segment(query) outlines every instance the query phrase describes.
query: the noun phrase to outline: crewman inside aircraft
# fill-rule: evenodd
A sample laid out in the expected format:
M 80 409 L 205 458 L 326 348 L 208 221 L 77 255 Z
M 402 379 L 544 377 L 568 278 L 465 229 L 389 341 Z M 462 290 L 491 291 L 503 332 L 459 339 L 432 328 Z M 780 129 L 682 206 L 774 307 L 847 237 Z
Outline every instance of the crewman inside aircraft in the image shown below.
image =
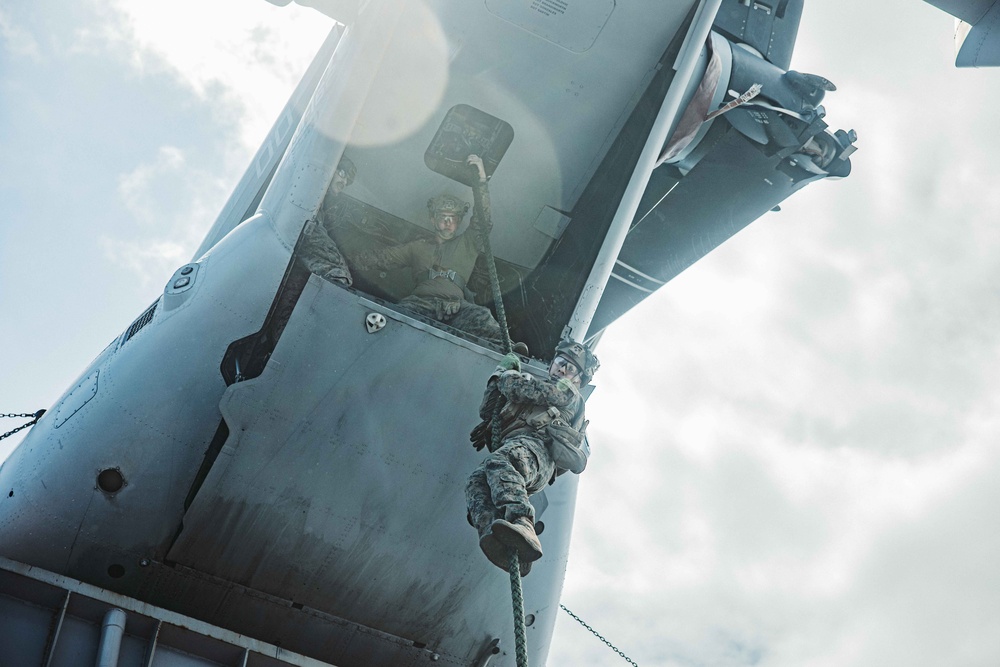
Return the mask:
M 305 231 L 304 245 L 300 253 L 301 259 L 309 270 L 327 280 L 349 286 L 354 282 L 348 265 L 333 238 L 332 226 L 338 219 L 333 213 L 337 206 L 340 193 L 354 181 L 357 171 L 355 164 L 347 156 L 342 156 L 322 204 L 320 212 L 316 220 L 310 221 Z
M 416 285 L 412 293 L 398 303 L 406 309 L 498 344 L 504 339 L 501 330 L 489 309 L 473 302 L 474 295 L 466 286 L 482 248 L 482 238 L 490 233 L 492 226 L 487 176 L 482 159 L 477 154 L 467 157 L 467 165 L 478 172 L 478 182 L 473 188 L 473 211 L 468 231 L 457 233 L 470 207 L 468 203 L 453 195 L 441 194 L 429 200 L 427 206 L 434 235 L 430 238 L 419 239 L 399 246 L 368 250 L 352 258 L 352 264 L 357 270 L 409 267 Z M 518 349 L 526 353 L 526 348 L 520 343 Z
M 564 340 L 557 346 L 547 381 L 520 372 L 520 361 L 514 353 L 506 355 L 488 381 L 480 409 L 481 423 L 472 431 L 470 438 L 477 450 L 485 447 L 491 452 L 469 477 L 465 490 L 469 522 L 478 530 L 480 547 L 490 561 L 502 569 L 508 570 L 511 549 L 517 553 L 521 576 L 527 575 L 533 561 L 543 556 L 541 545 L 535 530 L 534 509 L 528 498 L 566 470 L 579 474 L 585 469 L 589 453 L 584 441 L 586 426 L 583 397 L 579 389 L 588 384 L 599 367 L 599 361 L 589 348 L 575 341 Z M 499 409 L 499 425 L 495 428 L 493 416 Z

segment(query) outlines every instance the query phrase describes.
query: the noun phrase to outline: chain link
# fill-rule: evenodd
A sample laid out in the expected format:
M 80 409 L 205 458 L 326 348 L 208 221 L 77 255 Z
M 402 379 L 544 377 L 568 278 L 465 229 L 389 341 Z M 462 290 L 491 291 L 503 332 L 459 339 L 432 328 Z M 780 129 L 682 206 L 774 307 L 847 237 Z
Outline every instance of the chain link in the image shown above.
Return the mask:
M 558 606 L 563 610 L 601 641 L 605 644 L 621 657 L 634 667 L 638 667 L 638 665 L 630 658 L 585 622 L 577 616 L 565 606 L 561 604 Z
M 46 411 L 43 409 L 33 413 L 0 413 L 0 418 L 32 418 L 29 422 L 0 435 L 0 441 L 14 434 L 35 424 Z

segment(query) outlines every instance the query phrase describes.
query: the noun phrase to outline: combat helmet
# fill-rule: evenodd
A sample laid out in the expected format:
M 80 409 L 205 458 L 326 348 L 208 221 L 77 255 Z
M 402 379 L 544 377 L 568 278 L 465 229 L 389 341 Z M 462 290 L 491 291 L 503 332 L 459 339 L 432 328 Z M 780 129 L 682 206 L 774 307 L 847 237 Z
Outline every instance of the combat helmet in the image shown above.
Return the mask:
M 427 207 L 429 212 L 432 217 L 440 213 L 453 213 L 459 215 L 462 219 L 470 208 L 470 204 L 455 196 L 447 194 L 440 194 L 428 200 Z
M 343 155 L 338 164 L 337 170 L 343 170 L 345 173 L 346 185 L 350 185 L 355 179 L 357 171 L 357 168 L 353 161 L 345 155 Z
M 600 367 L 600 363 L 598 359 L 589 348 L 581 343 L 570 340 L 562 340 L 557 346 L 555 351 L 556 355 L 560 355 L 565 357 L 571 361 L 580 369 L 581 373 L 580 378 L 582 386 L 590 382 L 594 375 Z

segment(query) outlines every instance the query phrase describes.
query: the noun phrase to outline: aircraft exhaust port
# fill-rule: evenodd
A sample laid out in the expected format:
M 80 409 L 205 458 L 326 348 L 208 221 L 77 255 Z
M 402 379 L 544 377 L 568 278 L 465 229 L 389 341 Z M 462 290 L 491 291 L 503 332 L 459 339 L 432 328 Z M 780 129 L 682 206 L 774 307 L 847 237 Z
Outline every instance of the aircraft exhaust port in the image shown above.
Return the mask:
M 122 474 L 119 468 L 107 468 L 99 472 L 97 476 L 97 487 L 106 494 L 113 495 L 122 489 L 127 483 Z

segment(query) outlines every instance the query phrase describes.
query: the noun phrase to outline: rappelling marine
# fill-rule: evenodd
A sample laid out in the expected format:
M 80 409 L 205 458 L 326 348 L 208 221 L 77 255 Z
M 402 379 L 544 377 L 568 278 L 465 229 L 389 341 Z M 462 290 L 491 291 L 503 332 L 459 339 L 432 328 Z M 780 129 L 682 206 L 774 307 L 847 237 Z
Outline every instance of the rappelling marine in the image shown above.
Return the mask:
M 534 512 L 529 497 L 567 470 L 579 474 L 585 469 L 589 452 L 584 438 L 587 425 L 584 412 L 585 400 L 579 390 L 588 384 L 599 367 L 599 360 L 585 345 L 573 341 L 563 341 L 557 346 L 547 379 L 542 380 L 521 372 L 519 358 L 513 352 L 502 358 L 494 374 L 489 378 L 480 411 L 481 423 L 472 431 L 470 438 L 477 449 L 488 448 L 490 453 L 468 479 L 466 493 L 469 521 L 478 530 L 480 547 L 490 561 L 505 571 L 508 567 L 510 548 L 517 552 L 522 576 L 528 573 L 531 563 L 542 557 L 542 547 L 535 531 Z

